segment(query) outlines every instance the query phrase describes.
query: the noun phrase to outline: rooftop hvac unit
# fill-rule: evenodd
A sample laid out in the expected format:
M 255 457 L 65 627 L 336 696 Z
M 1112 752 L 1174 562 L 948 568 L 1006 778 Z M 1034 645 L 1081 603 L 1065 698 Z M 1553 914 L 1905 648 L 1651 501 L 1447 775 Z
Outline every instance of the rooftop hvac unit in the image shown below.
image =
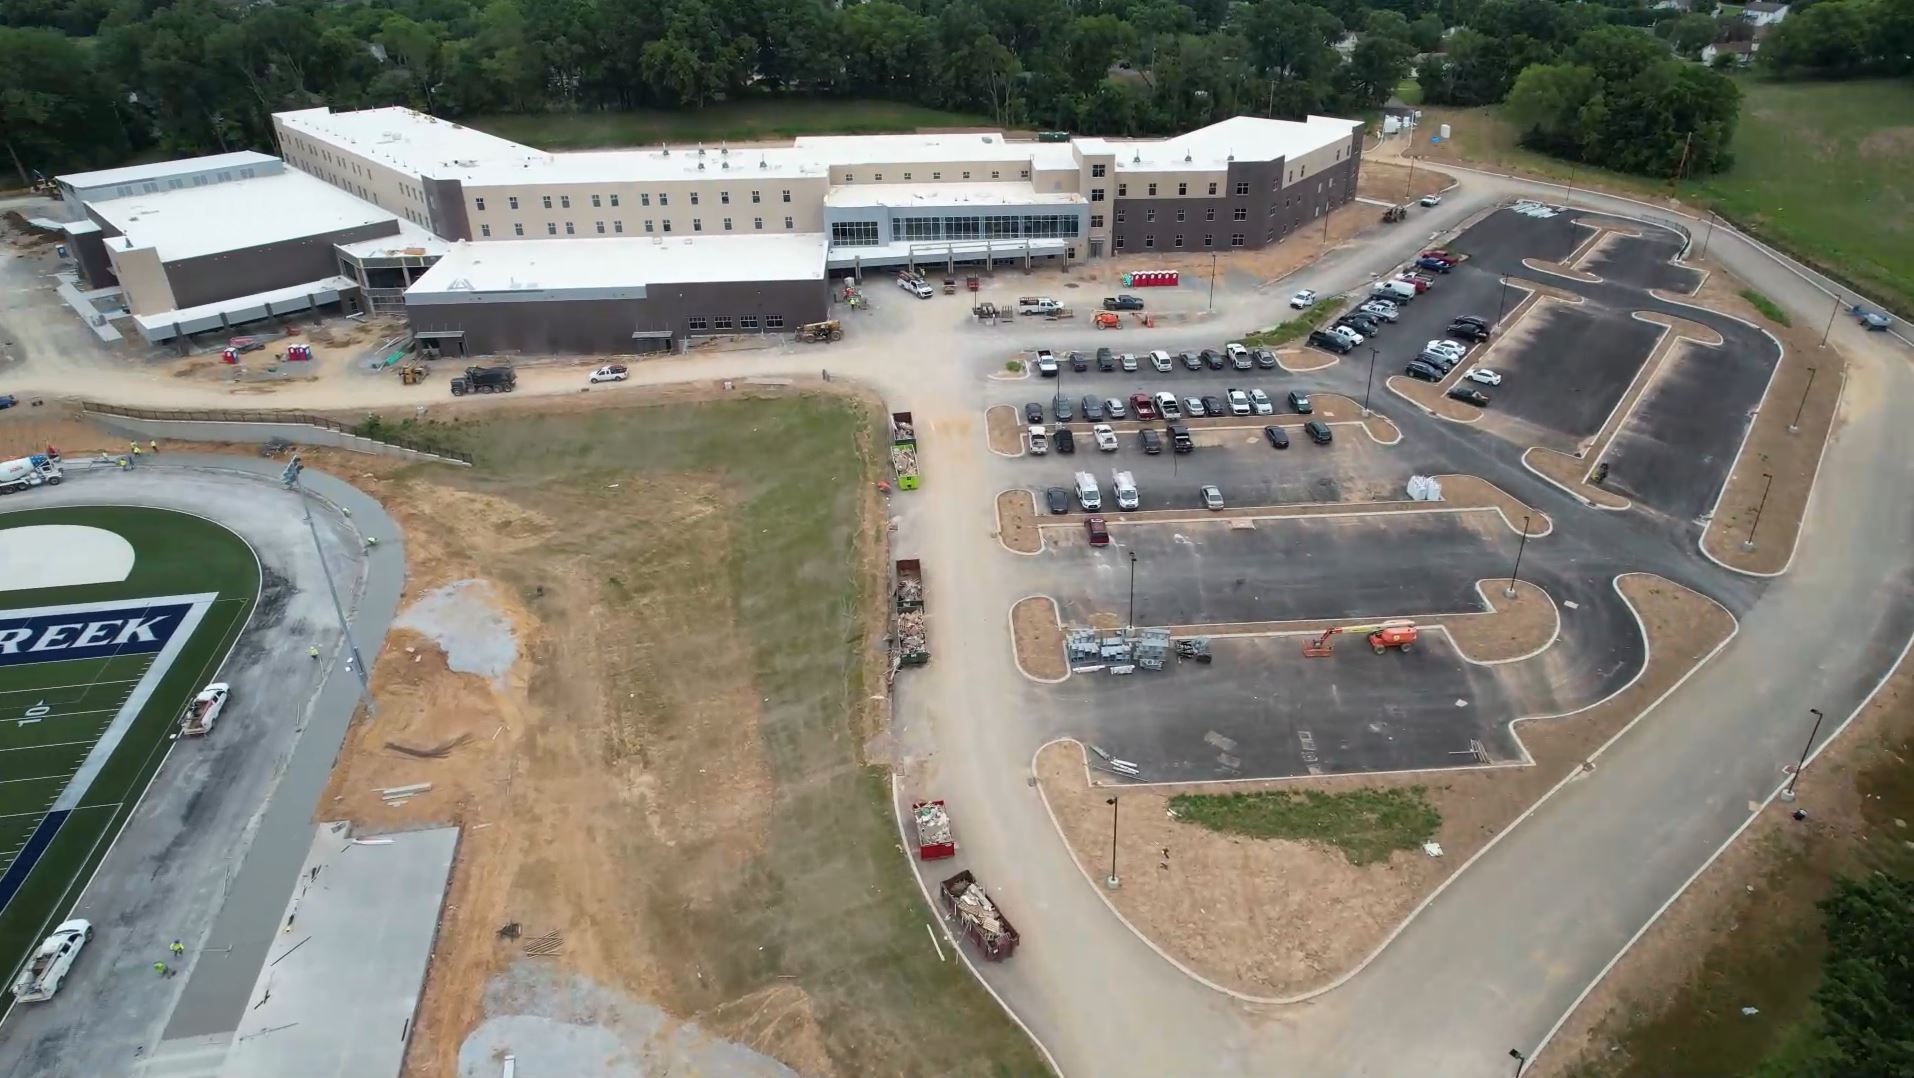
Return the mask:
M 705 170 L 705 164 L 702 160 L 697 163 L 697 169 L 701 171 Z M 699 152 L 702 154 L 702 151 Z

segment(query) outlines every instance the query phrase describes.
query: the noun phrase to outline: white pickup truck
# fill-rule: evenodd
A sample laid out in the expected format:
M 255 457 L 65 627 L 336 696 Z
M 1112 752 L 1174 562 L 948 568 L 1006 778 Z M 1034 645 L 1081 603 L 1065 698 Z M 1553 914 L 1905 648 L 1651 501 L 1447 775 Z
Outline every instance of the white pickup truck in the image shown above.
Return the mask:
M 1052 297 L 1021 297 L 1018 301 L 1018 310 L 1021 315 L 1046 315 L 1063 309 L 1063 305 Z
M 82 918 L 63 922 L 40 945 L 20 973 L 13 986 L 14 997 L 21 1002 L 42 1002 L 53 997 L 70 971 L 83 947 L 93 934 L 90 922 Z
M 1046 455 L 1049 450 L 1048 437 L 1043 425 L 1030 425 L 1027 430 L 1027 435 L 1029 451 L 1032 455 Z
M 230 695 L 230 686 L 225 683 L 213 683 L 206 687 L 187 708 L 181 724 L 181 735 L 189 737 L 206 735 L 214 728 Z

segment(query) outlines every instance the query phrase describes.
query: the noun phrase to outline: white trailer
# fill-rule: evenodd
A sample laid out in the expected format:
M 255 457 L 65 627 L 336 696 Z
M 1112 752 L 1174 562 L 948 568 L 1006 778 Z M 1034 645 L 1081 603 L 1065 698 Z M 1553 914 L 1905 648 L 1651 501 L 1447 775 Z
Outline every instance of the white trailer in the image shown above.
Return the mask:
M 64 479 L 61 463 L 43 455 L 33 455 L 0 462 L 0 494 L 12 493 L 43 485 L 50 486 L 58 485 Z
M 20 973 L 13 986 L 14 997 L 21 1002 L 41 1002 L 52 998 L 73 966 L 80 952 L 93 933 L 89 922 L 82 918 L 63 922 L 36 950 Z

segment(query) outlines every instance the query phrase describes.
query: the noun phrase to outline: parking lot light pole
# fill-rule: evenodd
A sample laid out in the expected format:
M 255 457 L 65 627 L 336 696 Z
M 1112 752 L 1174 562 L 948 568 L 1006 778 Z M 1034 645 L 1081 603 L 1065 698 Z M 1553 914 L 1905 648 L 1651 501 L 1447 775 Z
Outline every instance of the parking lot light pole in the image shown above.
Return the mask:
M 1780 795 L 1782 801 L 1791 802 L 1795 799 L 1794 789 L 1800 773 L 1805 766 L 1806 761 L 1824 717 L 1823 712 L 1817 708 L 1809 708 L 1810 712 L 1815 718 L 1809 737 L 1798 762 L 1791 771 L 1789 780 Z
M 1499 328 L 1505 309 L 1505 305 L 1508 288 L 1507 280 L 1505 276 L 1499 279 L 1498 304 L 1498 313 L 1494 325 Z
M 1212 251 L 1212 270 L 1210 275 L 1207 308 L 1213 310 L 1214 298 L 1214 291 L 1218 265 L 1218 252 Z
M 1823 336 L 1818 347 L 1825 348 L 1833 324 L 1841 309 L 1841 299 L 1837 294 L 1834 298 L 1829 320 L 1825 327 Z
M 1365 384 L 1365 393 L 1362 412 L 1365 418 L 1370 415 L 1370 402 L 1374 371 L 1379 352 L 1376 346 L 1371 347 L 1372 358 Z
M 1769 473 L 1763 473 L 1763 477 L 1766 482 L 1763 493 L 1759 501 L 1747 536 L 1741 545 L 1744 552 L 1755 548 L 1755 535 L 1759 520 L 1772 485 L 1773 476 Z
M 1789 434 L 1798 433 L 1799 421 L 1805 409 L 1805 404 L 1812 386 L 1816 373 L 1816 367 L 1806 367 L 1808 377 L 1796 415 L 1788 428 Z
M 1119 801 L 1117 797 L 1113 796 L 1106 800 L 1112 809 L 1112 827 L 1110 871 L 1106 883 L 1109 888 L 1114 889 L 1118 887 L 1120 883 L 1117 873 L 1117 830 Z
M 1705 228 L 1701 248 L 1699 254 L 1700 257 L 1705 257 L 1707 252 L 1708 244 L 1711 237 L 1713 221 L 1715 216 L 1712 211 L 1708 211 L 1704 222 Z
M 1138 559 L 1135 551 L 1130 551 L 1129 556 L 1130 577 L 1129 584 L 1129 595 L 1126 628 L 1126 636 L 1133 633 L 1135 628 L 1134 617 L 1135 585 L 1136 568 Z
M 1515 1066 L 1513 1078 L 1520 1078 L 1520 1075 L 1527 1061 L 1525 1056 L 1517 1049 L 1513 1048 L 1509 1050 L 1509 1054 L 1515 1061 Z
M 1515 585 L 1519 576 L 1519 567 L 1529 534 L 1531 516 L 1525 515 L 1517 554 L 1508 584 L 1504 592 L 1507 598 L 1513 599 L 1517 593 Z

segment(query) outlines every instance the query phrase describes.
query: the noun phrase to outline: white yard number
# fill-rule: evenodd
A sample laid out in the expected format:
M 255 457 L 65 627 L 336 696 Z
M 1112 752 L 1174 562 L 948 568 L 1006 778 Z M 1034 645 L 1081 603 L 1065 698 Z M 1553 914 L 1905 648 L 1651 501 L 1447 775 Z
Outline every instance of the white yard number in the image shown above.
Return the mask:
M 42 718 L 50 714 L 52 710 L 43 700 L 32 707 L 28 708 L 17 722 L 22 725 L 33 722 L 37 722 Z

